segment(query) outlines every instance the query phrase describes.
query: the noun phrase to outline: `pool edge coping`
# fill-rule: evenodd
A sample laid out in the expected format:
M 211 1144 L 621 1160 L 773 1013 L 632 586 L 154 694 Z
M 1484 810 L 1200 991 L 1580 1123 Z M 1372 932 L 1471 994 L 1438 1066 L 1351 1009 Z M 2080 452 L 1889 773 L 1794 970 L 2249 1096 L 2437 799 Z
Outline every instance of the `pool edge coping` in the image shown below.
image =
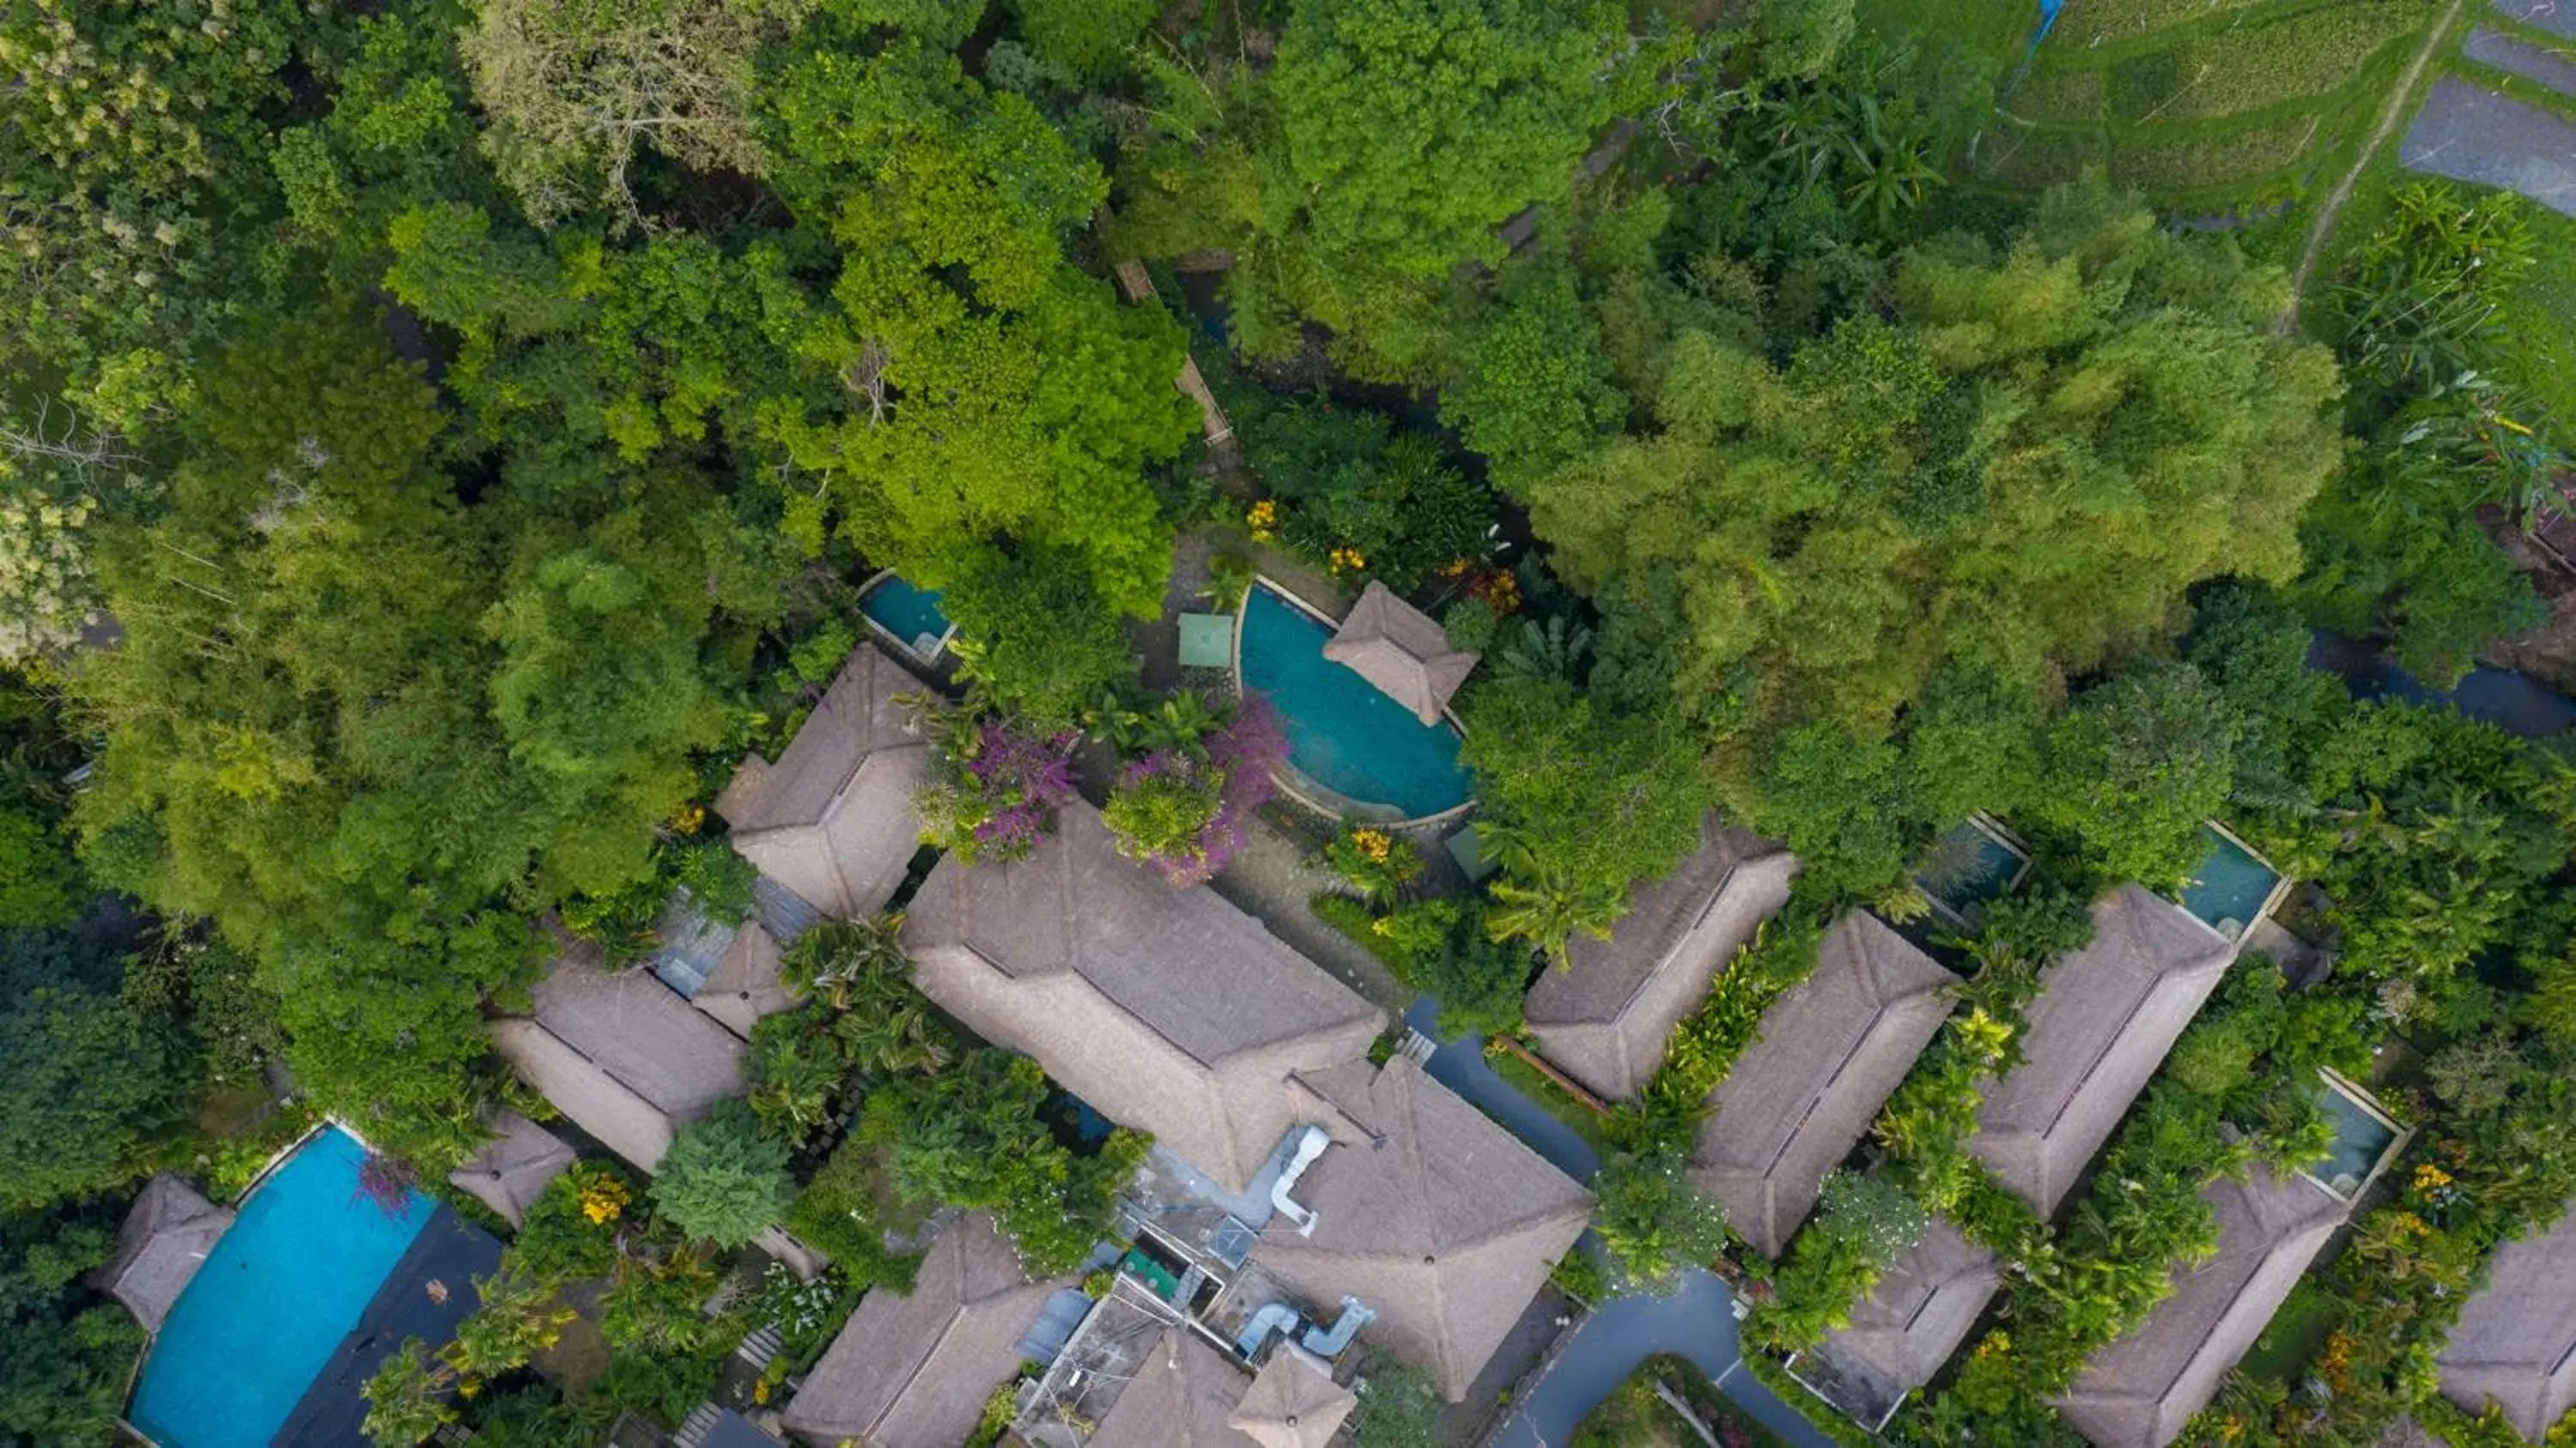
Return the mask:
M 1238 700 L 1248 692 L 1243 676 L 1241 659 L 1250 593 L 1266 586 L 1275 596 L 1328 628 L 1338 630 L 1341 623 L 1270 576 L 1257 571 L 1235 610 L 1229 673 Z M 1352 808 L 1369 806 L 1373 803 L 1342 796 L 1284 762 L 1270 772 L 1274 783 L 1300 804 L 1339 823 L 1353 823 Z M 1478 801 L 1471 791 L 1468 799 L 1453 807 L 1421 816 L 1402 816 L 1390 821 L 1356 821 L 1360 823 L 1401 830 L 1441 827 L 1460 820 L 1476 809 Z M 1441 716 L 1463 742 L 1468 730 L 1452 709 L 1444 703 Z M 1345 802 L 1339 806 L 1316 798 L 1298 786 L 1298 780 Z M 1395 809 L 1393 805 L 1377 805 L 1381 808 Z

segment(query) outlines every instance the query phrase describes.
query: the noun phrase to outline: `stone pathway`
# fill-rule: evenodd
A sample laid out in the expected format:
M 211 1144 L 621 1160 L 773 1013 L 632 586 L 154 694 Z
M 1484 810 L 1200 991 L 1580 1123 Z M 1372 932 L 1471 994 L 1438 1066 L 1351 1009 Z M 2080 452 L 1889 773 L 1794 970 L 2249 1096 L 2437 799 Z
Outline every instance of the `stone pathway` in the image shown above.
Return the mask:
M 2423 44 L 2392 93 L 2380 121 L 2316 217 L 2291 280 L 2290 294 L 2274 330 L 2286 334 L 2296 329 L 2301 305 L 2340 214 L 2370 163 L 2397 128 L 2426 71 L 2469 0 L 2455 0 L 2428 33 Z

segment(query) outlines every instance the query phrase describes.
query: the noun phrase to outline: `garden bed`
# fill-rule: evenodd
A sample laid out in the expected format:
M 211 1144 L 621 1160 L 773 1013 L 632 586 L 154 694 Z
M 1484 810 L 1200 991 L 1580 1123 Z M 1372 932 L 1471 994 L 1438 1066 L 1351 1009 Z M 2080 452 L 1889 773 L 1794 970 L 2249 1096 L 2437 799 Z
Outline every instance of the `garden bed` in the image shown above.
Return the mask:
M 1708 1438 L 1656 1390 L 1659 1385 L 1689 1405 L 1690 1413 L 1726 1448 L 1787 1448 L 1787 1441 L 1732 1404 L 1698 1368 L 1678 1356 L 1660 1355 L 1650 1358 L 1581 1422 L 1571 1442 L 1573 1448 L 1703 1448 Z

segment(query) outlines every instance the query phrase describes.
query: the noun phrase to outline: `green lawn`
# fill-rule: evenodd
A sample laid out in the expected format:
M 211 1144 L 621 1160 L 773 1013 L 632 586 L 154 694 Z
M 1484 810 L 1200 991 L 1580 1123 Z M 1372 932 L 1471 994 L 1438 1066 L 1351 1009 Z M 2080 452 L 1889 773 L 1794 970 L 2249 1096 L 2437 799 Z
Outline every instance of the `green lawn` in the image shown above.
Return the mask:
M 1610 1149 L 1604 1131 L 1604 1118 L 1516 1054 L 1506 1051 L 1489 1051 L 1487 1061 L 1498 1077 L 1577 1133 L 1595 1149 L 1606 1152 Z
M 1981 138 L 1961 173 L 1968 184 L 2017 192 L 2054 185 L 2097 165 L 2175 212 L 2253 210 L 2304 199 L 2323 187 L 2374 125 L 2385 98 L 2441 8 L 2437 0 L 2290 0 L 2286 3 L 2211 4 L 2211 0 L 2104 0 L 2070 8 L 2026 69 L 2007 82 L 2003 119 Z M 2007 59 L 2007 75 L 2023 61 L 2017 49 Z M 1980 11 L 1980 29 L 2000 27 Z
M 1721 1441 L 1749 1442 L 1760 1448 L 1787 1448 L 1786 1441 L 1735 1406 L 1692 1363 L 1673 1355 L 1652 1357 L 1577 1426 L 1569 1448 L 1703 1448 L 1705 1440 L 1653 1391 L 1658 1379 L 1688 1402 L 1699 1420 L 1718 1432 Z
M 2329 1331 L 2334 1309 L 2332 1301 L 2305 1280 L 2296 1287 L 2241 1363 L 2242 1370 L 2253 1378 L 2287 1382 L 2313 1357 Z

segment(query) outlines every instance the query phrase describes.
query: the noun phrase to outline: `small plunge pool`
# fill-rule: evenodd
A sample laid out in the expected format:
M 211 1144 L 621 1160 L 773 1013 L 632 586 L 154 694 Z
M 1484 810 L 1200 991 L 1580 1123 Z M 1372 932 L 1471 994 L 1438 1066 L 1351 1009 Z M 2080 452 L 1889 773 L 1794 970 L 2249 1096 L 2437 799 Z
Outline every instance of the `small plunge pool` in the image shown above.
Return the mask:
M 1351 669 L 1324 656 L 1322 649 L 1335 630 L 1264 583 L 1247 592 L 1239 627 L 1238 678 L 1243 687 L 1265 694 L 1281 716 L 1290 745 L 1293 769 L 1348 802 L 1390 810 L 1406 820 L 1435 816 L 1466 804 L 1471 797 L 1471 775 L 1459 759 L 1460 736 L 1448 723 L 1429 726 Z
M 925 662 L 935 659 L 944 648 L 953 625 L 940 607 L 941 595 L 935 591 L 921 589 L 889 571 L 878 575 L 861 597 L 861 609 L 868 619 L 904 648 Z
M 2003 897 L 2019 883 L 2031 866 L 2028 857 L 1982 818 L 1970 818 L 1951 828 L 1937 839 L 1927 859 L 1913 872 L 1913 880 L 1944 914 L 1962 923 L 1973 924 L 1981 917 L 1984 907 Z
M 2327 1159 L 2307 1167 L 2308 1173 L 2339 1198 L 2349 1201 L 2357 1197 L 2401 1137 L 2401 1129 L 2357 1091 L 2329 1074 L 2320 1087 L 2319 1100 L 2334 1130 L 2333 1144 Z
M 2180 898 L 2186 910 L 2232 940 L 2239 939 L 2263 917 L 2283 876 L 2234 837 L 2206 824 L 2202 830 L 2210 849 Z

